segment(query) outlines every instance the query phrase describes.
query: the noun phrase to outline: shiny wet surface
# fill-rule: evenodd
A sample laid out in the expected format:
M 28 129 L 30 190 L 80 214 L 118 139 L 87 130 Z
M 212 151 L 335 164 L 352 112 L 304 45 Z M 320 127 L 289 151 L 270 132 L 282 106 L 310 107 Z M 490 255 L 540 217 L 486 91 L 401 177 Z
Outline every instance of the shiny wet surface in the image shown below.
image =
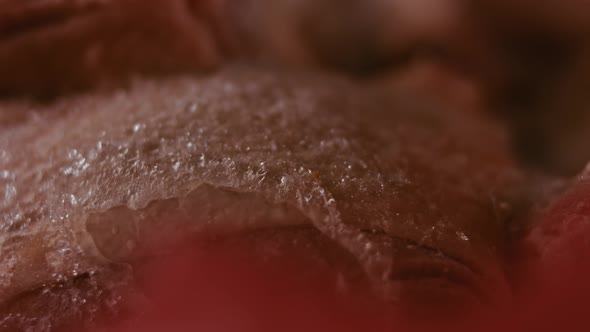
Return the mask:
M 65 98 L 46 105 L 8 102 L 3 115 L 23 113 L 2 132 L 3 187 L 7 189 L 2 207 L 2 300 L 7 301 L 32 290 L 45 288 L 79 276 L 95 273 L 112 263 L 128 264 L 147 259 L 180 238 L 212 233 L 227 236 L 237 231 L 304 225 L 314 228 L 354 258 L 377 297 L 407 305 L 419 298 L 436 298 L 441 303 L 467 300 L 493 304 L 509 295 L 508 278 L 503 270 L 512 212 L 518 209 L 525 181 L 504 147 L 502 132 L 476 115 L 430 105 L 426 98 L 419 103 L 404 96 L 383 95 L 367 91 L 346 80 L 309 74 L 256 70 L 230 69 L 210 78 L 139 82 L 133 88 L 112 93 Z M 107 282 L 96 287 L 117 287 Z M 474 132 L 490 134 L 474 136 Z

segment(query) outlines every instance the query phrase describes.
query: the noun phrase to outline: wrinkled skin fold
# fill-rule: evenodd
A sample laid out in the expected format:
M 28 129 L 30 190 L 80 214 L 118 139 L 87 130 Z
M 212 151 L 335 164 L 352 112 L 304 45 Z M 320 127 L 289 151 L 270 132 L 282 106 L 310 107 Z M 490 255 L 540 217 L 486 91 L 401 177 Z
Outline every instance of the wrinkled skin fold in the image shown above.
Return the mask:
M 108 93 L 63 98 L 47 104 L 5 102 L 0 109 L 3 129 L 0 133 L 0 303 L 12 303 L 22 294 L 72 280 L 75 276 L 84 275 L 98 288 L 115 289 L 122 277 L 115 273 L 105 281 L 103 270 L 114 263 L 132 267 L 136 261 L 158 255 L 153 248 L 187 236 L 300 226 L 314 229 L 352 256 L 376 293 L 388 301 L 404 304 L 399 290 L 413 286 L 447 298 L 464 297 L 488 304 L 510 296 L 504 261 L 509 245 L 511 224 L 521 201 L 524 179 L 512 162 L 500 129 L 477 115 L 433 105 L 428 99 L 410 101 L 403 95 L 383 94 L 364 90 L 352 82 L 337 78 L 272 70 L 233 68 L 207 78 L 185 78 L 137 82 L 129 89 Z M 9 320 L 18 316 L 8 305 Z

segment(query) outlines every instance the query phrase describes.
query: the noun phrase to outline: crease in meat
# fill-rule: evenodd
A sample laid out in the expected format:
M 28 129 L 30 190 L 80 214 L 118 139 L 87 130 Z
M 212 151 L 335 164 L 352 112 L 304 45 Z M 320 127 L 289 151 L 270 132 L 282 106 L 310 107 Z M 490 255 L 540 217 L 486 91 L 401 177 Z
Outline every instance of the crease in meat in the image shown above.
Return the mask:
M 69 20 L 90 14 L 109 1 L 101 0 L 80 1 L 78 0 L 61 0 L 59 1 L 10 1 L 0 4 L 0 39 L 4 39 L 57 24 L 66 24 Z

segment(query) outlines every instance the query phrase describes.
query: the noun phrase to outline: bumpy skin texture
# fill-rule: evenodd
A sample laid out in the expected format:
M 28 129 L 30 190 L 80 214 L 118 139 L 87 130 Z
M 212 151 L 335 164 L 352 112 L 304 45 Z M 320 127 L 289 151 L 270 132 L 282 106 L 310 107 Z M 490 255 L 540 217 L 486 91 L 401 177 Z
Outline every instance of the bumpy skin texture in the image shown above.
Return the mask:
M 240 230 L 305 225 L 316 229 L 354 256 L 382 297 L 404 300 L 403 292 L 423 291 L 449 298 L 466 297 L 489 302 L 507 294 L 507 281 L 501 266 L 520 177 L 510 159 L 498 128 L 472 115 L 432 106 L 428 100 L 407 100 L 402 96 L 372 94 L 349 82 L 309 75 L 259 70 L 229 70 L 208 79 L 176 79 L 160 82 L 139 82 L 129 90 L 110 94 L 65 98 L 46 106 L 24 103 L 5 103 L 0 110 L 5 124 L 0 136 L 1 203 L 0 208 L 0 300 L 4 302 L 15 296 L 85 274 L 103 289 L 112 285 L 91 276 L 113 262 L 131 262 L 151 255 L 149 247 L 186 234 L 225 233 Z

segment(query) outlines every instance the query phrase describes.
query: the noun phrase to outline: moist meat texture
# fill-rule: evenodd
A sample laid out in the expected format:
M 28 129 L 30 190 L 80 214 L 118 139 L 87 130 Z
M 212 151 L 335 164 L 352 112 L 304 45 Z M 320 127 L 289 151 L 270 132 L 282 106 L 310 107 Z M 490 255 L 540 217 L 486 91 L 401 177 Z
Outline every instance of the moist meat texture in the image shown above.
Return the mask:
M 403 303 L 403 289 L 456 297 L 471 297 L 486 303 L 509 295 L 503 263 L 510 225 L 522 179 L 508 155 L 502 131 L 475 112 L 458 112 L 430 102 L 427 98 L 409 100 L 402 95 L 371 93 L 345 80 L 299 73 L 233 68 L 206 79 L 184 78 L 137 82 L 129 89 L 110 93 L 64 98 L 46 105 L 9 101 L 0 105 L 0 304 L 0 324 L 42 329 L 82 310 L 93 312 L 98 300 L 114 306 L 116 301 L 96 295 L 108 293 L 131 277 L 131 273 L 107 270 L 112 263 L 130 264 L 155 254 L 153 244 L 165 244 L 183 236 L 206 233 L 225 234 L 243 230 L 305 225 L 320 232 L 354 257 L 379 295 L 388 300 Z M 50 307 L 39 304 L 44 296 L 23 296 L 39 290 L 52 294 L 60 306 Z M 79 275 L 87 276 L 82 286 L 75 284 Z M 69 285 L 60 291 L 51 292 L 57 285 Z M 30 308 L 44 308 L 33 315 Z

